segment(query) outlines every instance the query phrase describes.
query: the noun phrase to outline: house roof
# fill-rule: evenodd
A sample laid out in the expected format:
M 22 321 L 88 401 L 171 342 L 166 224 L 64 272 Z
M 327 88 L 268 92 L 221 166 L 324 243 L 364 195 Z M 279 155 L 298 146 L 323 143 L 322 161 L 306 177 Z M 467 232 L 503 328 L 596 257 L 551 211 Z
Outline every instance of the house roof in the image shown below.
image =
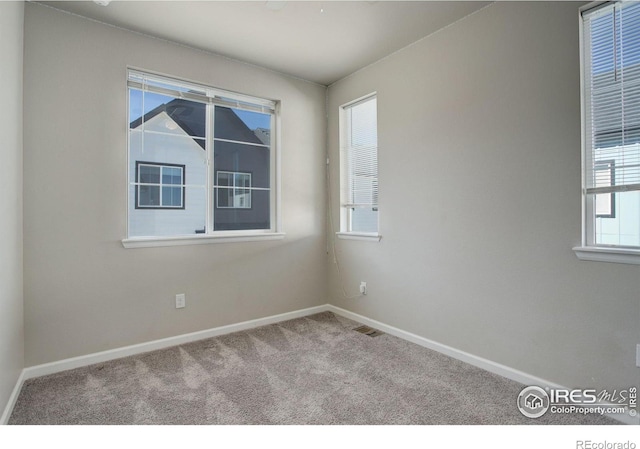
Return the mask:
M 204 149 L 205 141 L 201 138 L 205 137 L 206 115 L 206 104 L 180 99 L 175 99 L 158 106 L 141 117 L 129 123 L 131 128 L 137 128 L 143 123 L 164 112 L 190 136 L 197 137 L 193 140 Z M 231 108 L 216 106 L 214 129 L 215 137 L 242 142 L 263 144 L 262 140 L 253 132 Z

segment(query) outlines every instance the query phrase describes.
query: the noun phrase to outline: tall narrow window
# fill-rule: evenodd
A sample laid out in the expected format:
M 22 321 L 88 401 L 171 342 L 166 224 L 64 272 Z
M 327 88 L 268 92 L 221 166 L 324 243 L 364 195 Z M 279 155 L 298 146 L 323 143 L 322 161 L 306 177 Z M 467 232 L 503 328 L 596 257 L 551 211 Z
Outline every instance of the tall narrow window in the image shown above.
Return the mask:
M 583 49 L 584 149 L 584 240 L 583 245 L 588 246 L 640 248 L 640 2 L 611 2 L 583 12 Z
M 341 163 L 341 232 L 345 233 L 377 235 L 379 231 L 378 226 L 378 203 L 377 122 L 377 97 L 373 95 L 341 107 L 341 149 L 340 153 Z
M 276 117 L 276 102 L 228 92 L 210 87 L 131 70 L 128 77 L 129 97 L 129 195 L 128 239 L 177 237 L 236 236 L 276 233 L 277 210 L 275 149 L 272 144 Z

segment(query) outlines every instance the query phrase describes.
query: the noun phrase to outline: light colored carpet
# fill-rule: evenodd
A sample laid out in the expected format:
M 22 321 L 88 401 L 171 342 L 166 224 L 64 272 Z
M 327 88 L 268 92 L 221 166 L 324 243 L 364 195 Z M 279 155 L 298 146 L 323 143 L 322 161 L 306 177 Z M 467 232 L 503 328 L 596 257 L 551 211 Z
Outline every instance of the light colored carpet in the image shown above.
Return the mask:
M 369 337 L 353 330 L 357 323 L 327 312 L 276 324 L 25 381 L 9 424 L 613 424 L 617 423 L 601 416 L 547 415 L 536 420 L 523 417 L 516 407 L 516 398 L 524 386 L 435 352 L 386 334 L 376 337 Z

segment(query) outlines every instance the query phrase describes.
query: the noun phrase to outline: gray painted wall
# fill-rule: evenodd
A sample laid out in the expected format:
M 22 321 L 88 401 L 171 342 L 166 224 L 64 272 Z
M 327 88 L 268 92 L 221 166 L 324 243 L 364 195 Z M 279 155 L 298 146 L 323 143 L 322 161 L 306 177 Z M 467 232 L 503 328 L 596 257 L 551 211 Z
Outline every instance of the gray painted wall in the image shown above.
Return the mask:
M 378 94 L 380 232 L 384 236 L 379 243 L 339 240 L 335 241 L 342 277 L 330 259 L 331 302 L 336 305 L 458 349 L 569 387 L 627 387 L 640 383 L 639 369 L 635 367 L 635 345 L 640 342 L 640 266 L 578 261 L 571 248 L 581 240 L 581 199 L 580 98 L 578 4 L 547 2 L 498 2 L 332 85 L 329 90 L 329 144 L 332 163 L 332 216 L 338 219 L 338 106 L 376 90 Z M 368 297 L 345 300 L 338 284 L 342 282 L 349 295 L 356 295 L 360 280 L 368 282 Z
M 498 3 L 493 5 L 329 87 L 329 146 L 332 162 L 332 216 L 338 229 L 338 106 L 373 91 L 378 91 L 381 243 L 335 240 L 342 273 L 325 256 L 324 155 L 324 88 L 269 71 L 61 13 L 39 5 L 26 4 L 24 164 L 25 348 L 27 366 L 279 313 L 329 302 L 447 345 L 568 386 L 627 387 L 640 381 L 634 362 L 635 345 L 640 342 L 639 266 L 578 261 L 570 248 L 580 242 L 580 132 L 578 16 L 576 3 Z M 127 65 L 282 101 L 283 212 L 285 241 L 126 250 L 119 245 L 126 229 L 126 70 Z M 369 282 L 367 298 L 343 300 L 339 282 L 354 296 L 361 279 Z M 187 293 L 187 309 L 173 309 L 173 294 Z M 8 357 L 16 361 L 10 382 L 19 368 L 19 339 Z M 19 299 L 10 304 L 19 313 Z
M 25 348 L 27 366 L 291 311 L 326 303 L 325 204 L 325 88 L 260 68 L 86 20 L 36 4 L 25 5 L 25 140 L 24 144 L 25 208 Z M 282 206 L 284 241 L 217 244 L 143 249 L 124 249 L 120 242 L 126 231 L 127 192 L 126 167 L 126 71 L 127 65 L 282 102 Z M 187 308 L 179 310 L 174 309 L 174 294 L 186 292 Z
M 4 137 L 0 149 L 1 160 L 0 167 L 0 178 L 2 182 L 2 193 L 0 197 L 0 284 L 0 415 L 8 400 L 24 365 L 23 306 L 22 199 L 22 98 L 24 6 L 22 2 L 0 2 L 0 52 L 2 59 L 0 66 L 0 105 L 0 135 Z

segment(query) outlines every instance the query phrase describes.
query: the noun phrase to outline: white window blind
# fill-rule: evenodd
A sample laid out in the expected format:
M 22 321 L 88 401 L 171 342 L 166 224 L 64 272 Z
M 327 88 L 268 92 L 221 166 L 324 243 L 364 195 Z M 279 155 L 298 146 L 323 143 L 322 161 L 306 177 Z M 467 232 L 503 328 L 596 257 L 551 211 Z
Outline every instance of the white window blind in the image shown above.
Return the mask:
M 614 2 L 593 11 L 583 13 L 585 45 L 584 59 L 585 63 L 586 101 L 586 194 L 599 194 L 640 190 L 640 3 Z M 611 171 L 601 169 L 603 165 L 613 163 Z
M 197 84 L 146 73 L 133 70 L 129 70 L 128 83 L 128 87 L 198 102 L 207 103 L 230 107 L 236 109 L 260 112 L 263 113 L 274 113 L 276 102 L 271 100 L 252 97 L 245 95 L 217 89 Z
M 342 178 L 341 183 L 342 231 L 364 233 L 378 233 L 378 174 L 377 151 L 377 100 L 375 96 L 371 96 L 343 107 L 342 122 L 341 169 Z

